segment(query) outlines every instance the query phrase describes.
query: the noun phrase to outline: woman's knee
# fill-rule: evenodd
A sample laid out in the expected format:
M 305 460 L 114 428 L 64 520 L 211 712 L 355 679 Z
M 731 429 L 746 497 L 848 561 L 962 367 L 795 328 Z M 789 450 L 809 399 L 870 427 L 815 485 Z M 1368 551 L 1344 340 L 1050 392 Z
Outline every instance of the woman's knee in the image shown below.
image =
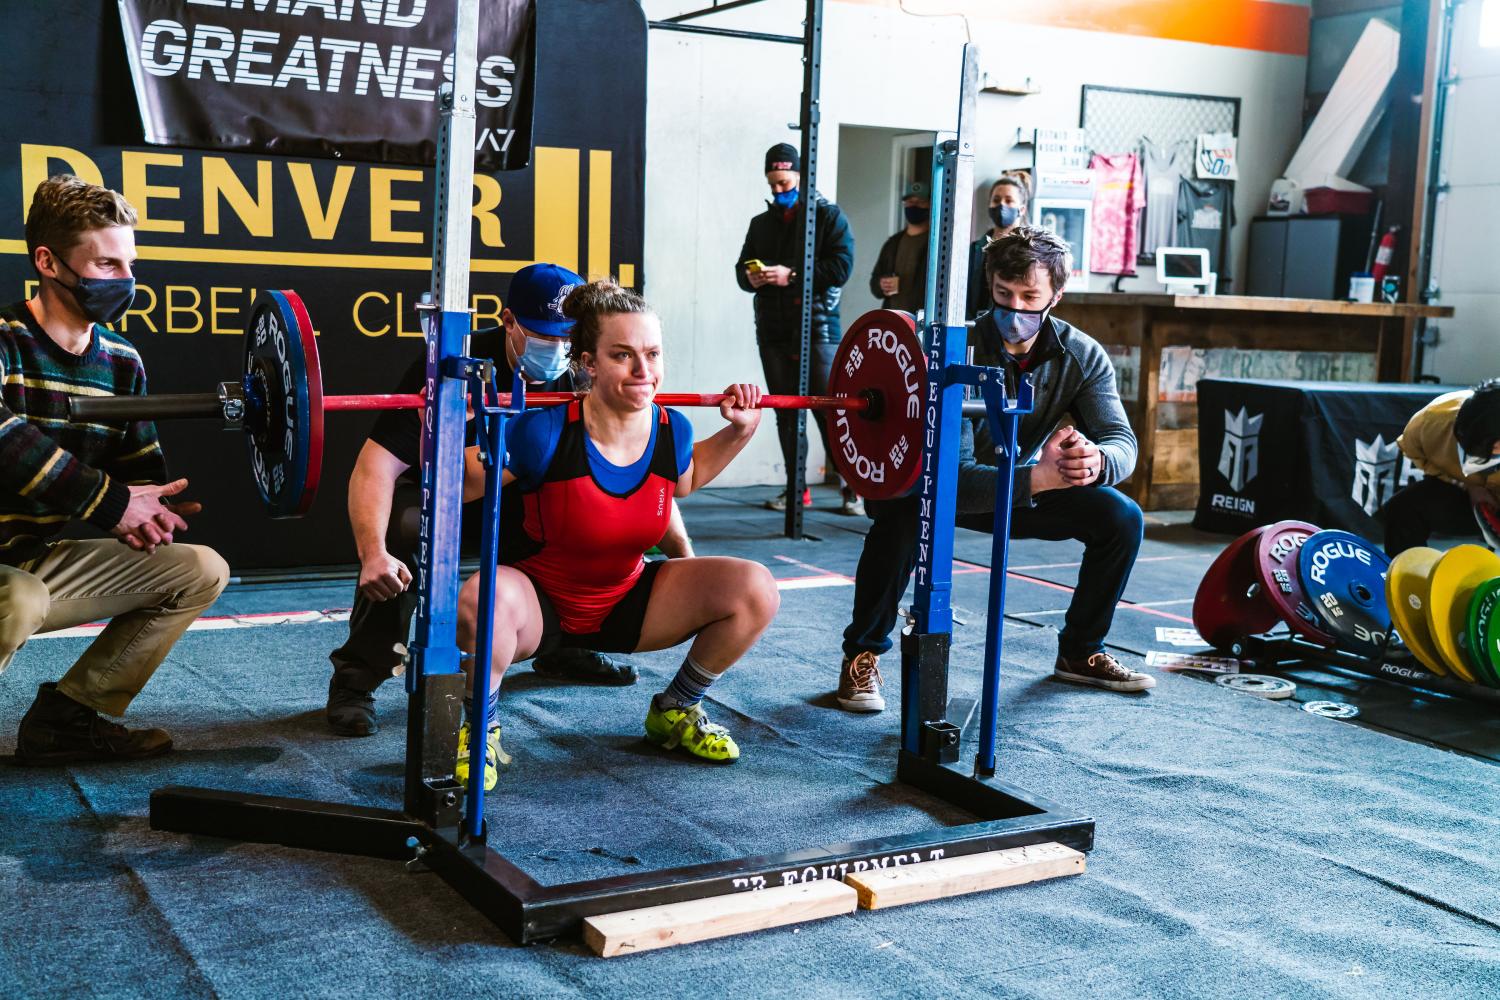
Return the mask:
M 496 575 L 494 591 L 494 626 L 497 633 L 504 628 L 519 633 L 528 619 L 532 596 L 529 583 L 518 573 L 501 569 Z M 480 583 L 479 574 L 475 574 L 461 587 L 458 605 L 458 627 L 460 646 L 471 649 L 477 638 L 480 608 L 478 599 Z
M 456 613 L 457 638 L 460 647 L 471 651 L 477 633 L 478 611 L 478 600 L 480 575 L 476 573 L 461 585 L 457 600 Z
M 774 577 L 768 568 L 759 563 L 747 561 L 743 584 L 742 596 L 748 616 L 762 625 L 767 625 L 773 620 L 779 610 L 780 602 L 780 593 Z
M 8 656 L 41 627 L 50 609 L 50 594 L 45 584 L 38 578 L 26 573 L 8 573 L 0 575 L 0 657 Z

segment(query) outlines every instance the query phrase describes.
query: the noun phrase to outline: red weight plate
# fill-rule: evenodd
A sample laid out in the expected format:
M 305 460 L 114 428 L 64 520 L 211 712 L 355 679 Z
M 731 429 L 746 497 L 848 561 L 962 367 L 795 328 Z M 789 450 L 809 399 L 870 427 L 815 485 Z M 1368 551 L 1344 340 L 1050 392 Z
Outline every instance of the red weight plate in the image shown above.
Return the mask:
M 292 516 L 304 516 L 315 502 L 320 479 L 324 445 L 324 411 L 320 359 L 314 329 L 304 303 L 296 292 L 288 289 L 282 291 L 297 321 L 298 332 L 303 351 L 303 367 L 307 387 L 308 409 L 308 438 L 307 469 L 302 496 Z
M 1309 523 L 1295 520 L 1286 520 L 1269 525 L 1257 543 L 1256 567 L 1263 591 L 1271 605 L 1291 629 L 1308 640 L 1327 646 L 1335 646 L 1335 639 L 1325 631 L 1304 589 L 1298 567 L 1299 553 L 1306 540 L 1321 529 Z
M 1195 628 L 1204 640 L 1217 649 L 1227 649 L 1236 641 L 1271 629 L 1279 619 L 1275 607 L 1263 598 L 1256 566 L 1256 545 L 1266 528 L 1257 528 L 1232 541 L 1212 563 L 1199 585 L 1193 604 L 1192 617 Z
M 868 499 L 886 499 L 910 492 L 920 475 L 926 394 L 926 361 L 913 315 L 883 308 L 864 314 L 849 328 L 836 354 L 829 380 L 830 395 L 871 398 L 873 407 L 865 412 L 834 410 L 829 429 L 835 464 L 851 490 Z

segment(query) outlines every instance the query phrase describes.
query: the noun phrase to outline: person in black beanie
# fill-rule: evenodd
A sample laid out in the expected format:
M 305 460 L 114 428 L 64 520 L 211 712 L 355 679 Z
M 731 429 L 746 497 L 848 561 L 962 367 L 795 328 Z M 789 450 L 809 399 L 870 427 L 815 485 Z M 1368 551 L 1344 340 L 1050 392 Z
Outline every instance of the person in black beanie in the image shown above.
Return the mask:
M 801 336 L 803 231 L 800 225 L 800 157 L 796 147 L 782 142 L 770 148 L 765 155 L 765 175 L 772 195 L 765 212 L 752 218 L 734 270 L 741 289 L 753 294 L 757 341 L 770 394 L 796 394 L 798 390 Z M 842 333 L 838 309 L 843 286 L 850 277 L 854 258 L 854 241 L 847 219 L 839 207 L 814 191 L 806 193 L 816 211 L 815 260 L 812 277 L 812 349 L 808 393 L 823 395 Z M 776 422 L 779 442 L 787 469 L 795 462 L 798 446 L 796 412 L 777 409 Z M 852 515 L 864 514 L 861 500 L 845 486 L 840 511 Z M 824 411 L 813 411 L 828 455 L 832 454 Z M 784 494 L 766 504 L 773 510 L 784 510 L 787 498 Z M 804 490 L 803 505 L 810 505 L 810 494 Z

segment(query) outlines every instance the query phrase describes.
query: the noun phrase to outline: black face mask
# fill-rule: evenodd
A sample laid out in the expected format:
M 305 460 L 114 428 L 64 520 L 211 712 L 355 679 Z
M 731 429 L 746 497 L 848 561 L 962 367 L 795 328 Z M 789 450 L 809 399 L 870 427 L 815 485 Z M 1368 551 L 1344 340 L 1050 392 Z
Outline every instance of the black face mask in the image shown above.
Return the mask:
M 74 275 L 75 285 L 61 285 L 69 291 L 86 317 L 97 323 L 112 324 L 121 318 L 133 302 L 135 294 L 135 278 L 115 278 L 107 279 L 82 277 L 63 260 L 60 255 L 53 253 L 54 261 Z
M 1008 229 L 1016 223 L 1020 216 L 1020 209 L 1016 206 L 1002 204 L 990 207 L 989 214 L 995 226 L 1001 229 Z
M 904 212 L 905 218 L 908 224 L 919 225 L 926 223 L 930 220 L 930 208 L 913 205 L 911 206 L 904 206 Z

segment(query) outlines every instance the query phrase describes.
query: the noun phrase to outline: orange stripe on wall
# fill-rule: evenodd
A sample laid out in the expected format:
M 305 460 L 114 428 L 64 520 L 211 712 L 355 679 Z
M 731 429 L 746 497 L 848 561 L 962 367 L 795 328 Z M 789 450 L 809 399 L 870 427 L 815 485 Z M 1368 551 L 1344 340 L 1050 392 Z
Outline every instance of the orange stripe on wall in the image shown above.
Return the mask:
M 1270 0 L 1040 0 L 983 0 L 977 3 L 958 0 L 907 0 L 907 10 L 923 14 L 963 14 L 977 19 L 996 20 L 1183 41 L 1302 56 L 1307 55 L 1310 24 L 1310 7 Z M 839 2 L 899 9 L 898 0 L 839 0 Z

